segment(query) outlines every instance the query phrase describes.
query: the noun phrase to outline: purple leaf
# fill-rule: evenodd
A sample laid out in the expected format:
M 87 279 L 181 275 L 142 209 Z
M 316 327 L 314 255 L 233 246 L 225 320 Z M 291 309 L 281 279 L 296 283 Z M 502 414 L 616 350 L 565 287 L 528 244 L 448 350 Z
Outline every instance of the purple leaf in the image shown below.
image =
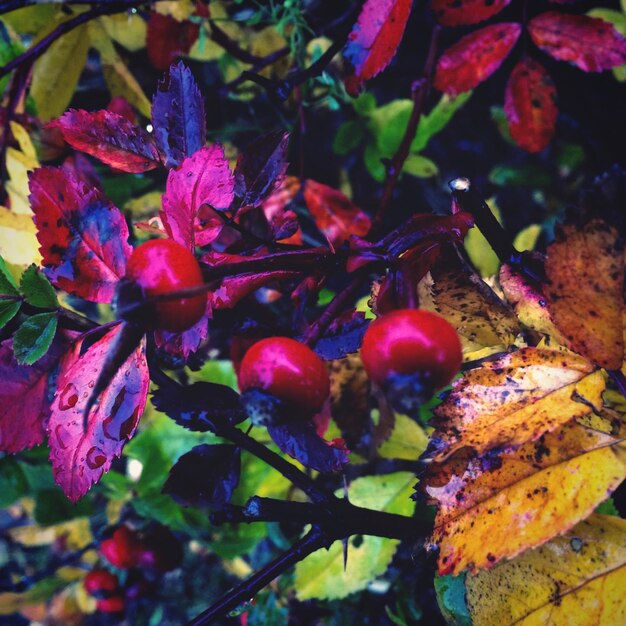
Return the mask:
M 173 420 L 182 426 L 190 430 L 203 432 L 219 430 L 220 426 L 239 423 L 247 417 L 238 394 L 231 388 L 227 386 L 213 383 L 201 382 L 184 387 L 172 381 L 161 385 L 153 394 L 152 402 L 156 409 L 167 414 Z
M 192 327 L 182 332 L 155 331 L 154 336 L 157 347 L 158 347 L 173 355 L 179 356 L 186 360 L 192 352 L 196 352 L 202 343 L 208 336 L 208 315 L 206 314 Z M 210 311 L 210 305 L 207 305 L 207 311 Z
M 63 168 L 44 167 L 34 171 L 30 176 L 30 200 L 35 216 L 37 234 L 46 274 L 54 285 L 68 292 L 94 302 L 111 302 L 119 279 L 124 276 L 127 260 L 133 249 L 127 242 L 128 229 L 122 213 L 97 189 L 89 187 Z
M 163 209 L 161 216 L 165 229 L 173 239 L 192 250 L 195 245 L 195 230 L 198 223 L 199 208 L 205 203 L 216 209 L 225 210 L 231 205 L 234 195 L 234 180 L 222 146 L 217 143 L 200 149 L 191 156 L 184 159 L 179 169 L 170 171 L 167 179 L 166 190 L 163 196 Z
M 67 349 L 71 338 L 68 334 L 58 333 L 55 340 L 44 357 L 31 366 L 19 365 L 15 359 L 11 339 L 0 343 L 0 377 L 2 381 L 0 388 L 0 449 L 4 452 L 15 453 L 42 443 L 45 437 L 45 424 L 50 412 L 50 398 L 48 394 L 49 380 L 63 354 Z
M 287 168 L 287 154 L 289 139 L 288 133 L 283 131 L 276 131 L 260 138 L 248 145 L 239 157 L 235 170 L 235 190 L 238 206 L 258 206 L 281 184 Z
M 192 73 L 183 63 L 179 63 L 171 66 L 159 83 L 152 105 L 152 120 L 156 142 L 166 167 L 176 167 L 187 157 L 191 156 L 205 144 L 206 132 L 204 102 Z
M 76 149 L 91 155 L 108 165 L 124 172 L 139 173 L 154 169 L 160 165 L 159 154 L 151 136 L 142 128 L 133 124 L 123 116 L 107 110 L 92 112 L 72 109 L 56 120 L 48 124 L 48 127 L 59 129 L 67 143 Z
M 203 444 L 195 447 L 189 452 L 180 457 L 171 470 L 168 478 L 163 488 L 163 492 L 168 494 L 176 501 L 184 506 L 205 507 L 213 509 L 219 509 L 228 504 L 239 481 L 241 466 L 239 449 L 232 445 L 218 444 Z
M 349 451 L 342 446 L 336 447 L 333 442 L 326 441 L 318 435 L 314 423 L 308 420 L 302 420 L 267 426 L 268 432 L 281 451 L 302 463 L 305 467 L 325 473 L 340 471 L 349 460 Z
M 355 310 L 351 310 L 343 314 L 334 321 L 329 328 L 324 337 L 318 340 L 314 347 L 315 352 L 324 360 L 332 360 L 342 358 L 348 354 L 357 352 L 360 348 L 363 336 L 369 324 L 369 320 L 366 320 L 364 313 Z
M 83 415 L 86 404 L 107 356 L 110 347 L 122 329 L 121 323 L 84 351 L 85 335 L 62 359 L 57 384 L 57 390 L 51 408 L 51 413 L 47 428 L 49 437 L 50 457 L 55 479 L 70 500 L 76 501 L 110 469 L 113 458 L 120 455 L 124 445 L 133 435 L 145 407 L 149 382 L 149 376 L 145 353 L 145 339 L 131 355 L 113 378 L 95 406 L 91 409 L 87 422 L 87 431 L 83 430 Z

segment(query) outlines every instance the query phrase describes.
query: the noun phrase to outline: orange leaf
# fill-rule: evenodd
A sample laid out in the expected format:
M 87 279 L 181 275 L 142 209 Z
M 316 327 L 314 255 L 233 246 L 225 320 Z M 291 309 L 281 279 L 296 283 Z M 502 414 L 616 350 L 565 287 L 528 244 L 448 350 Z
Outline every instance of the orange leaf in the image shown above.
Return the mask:
M 617 230 L 597 218 L 582 226 L 567 224 L 557 231 L 557 239 L 548 248 L 545 269 L 548 280 L 545 290 L 548 307 L 556 325 L 566 337 L 570 348 L 606 369 L 617 369 L 621 367 L 624 355 L 623 323 L 624 251 Z
M 490 567 L 504 558 L 511 558 L 527 549 L 536 547 L 561 534 L 586 517 L 626 478 L 626 450 L 622 447 L 624 439 L 617 439 L 606 433 L 595 431 L 573 422 L 563 428 L 502 456 L 473 457 L 467 462 L 457 456 L 442 465 L 432 465 L 424 482 L 424 489 L 439 507 L 432 540 L 439 549 L 439 574 L 455 574 L 467 567 L 471 572 Z
M 370 218 L 346 196 L 340 191 L 310 179 L 306 183 L 304 191 L 305 202 L 318 228 L 326 237 L 332 247 L 338 247 L 353 234 L 362 237 L 368 233 L 371 223 Z
M 602 406 L 602 393 L 605 386 L 603 376 L 589 361 L 573 353 L 534 348 L 525 348 L 493 362 L 484 363 L 482 367 L 466 372 L 463 379 L 456 382 L 450 395 L 436 410 L 437 420 L 433 443 L 435 461 L 442 461 L 463 447 L 473 448 L 478 454 L 503 446 L 514 447 L 530 441 L 535 441 L 544 434 L 557 428 L 574 418 L 581 417 L 593 411 L 599 412 Z
M 626 596 L 623 591 L 626 586 L 626 520 L 602 515 L 594 515 L 573 528 L 564 535 L 511 561 L 502 563 L 492 569 L 466 578 L 467 604 L 473 623 L 483 626 L 540 626 L 548 625 L 587 626 L 591 624 L 609 626 L 626 624 Z

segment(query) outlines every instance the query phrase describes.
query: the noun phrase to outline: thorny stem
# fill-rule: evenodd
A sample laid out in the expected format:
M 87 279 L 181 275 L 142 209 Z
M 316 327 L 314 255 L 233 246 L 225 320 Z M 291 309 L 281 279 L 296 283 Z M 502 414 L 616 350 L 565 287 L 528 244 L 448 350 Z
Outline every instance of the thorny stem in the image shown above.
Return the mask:
M 186 626 L 202 626 L 214 623 L 225 616 L 244 602 L 250 600 L 256 593 L 289 568 L 309 555 L 321 548 L 328 546 L 330 542 L 318 528 L 314 527 L 304 537 L 295 543 L 292 547 L 266 566 L 252 575 L 240 585 L 225 595 L 208 609 L 189 622 Z
M 394 190 L 405 162 L 409 154 L 411 145 L 415 137 L 423 111 L 424 104 L 430 90 L 435 63 L 441 27 L 436 24 L 433 28 L 427 57 L 424 67 L 422 77 L 414 82 L 411 87 L 413 106 L 407 127 L 400 145 L 387 167 L 387 174 L 381 200 L 370 230 L 369 237 L 374 238 L 378 235 L 384 218 L 389 208 Z
M 108 15 L 126 11 L 131 8 L 152 2 L 155 0 L 145 0 L 141 1 L 133 0 L 116 0 L 111 2 L 98 4 L 86 12 L 81 13 L 57 26 L 52 32 L 31 47 L 22 54 L 16 57 L 4 66 L 0 68 L 0 78 L 26 62 L 32 62 L 41 56 L 57 39 L 81 25 L 91 20 L 103 15 Z

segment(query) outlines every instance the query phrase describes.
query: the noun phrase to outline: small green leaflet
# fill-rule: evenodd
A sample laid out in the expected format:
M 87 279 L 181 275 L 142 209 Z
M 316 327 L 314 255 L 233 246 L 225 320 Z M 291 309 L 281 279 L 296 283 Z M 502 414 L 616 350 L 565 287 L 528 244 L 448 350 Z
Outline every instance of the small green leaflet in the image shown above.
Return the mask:
M 18 329 L 15 334 L 13 340 L 13 347 L 16 360 L 21 364 L 31 365 L 44 356 L 48 350 L 54 338 L 57 326 L 57 317 L 56 313 L 41 313 L 28 318 Z
M 21 278 L 20 287 L 22 293 L 27 303 L 38 308 L 49 309 L 54 309 L 59 306 L 56 294 L 52 286 L 48 280 L 34 264 L 27 268 Z
M 4 260 L 0 255 L 0 294 L 18 296 L 19 292 L 18 286 L 16 282 L 8 268 Z

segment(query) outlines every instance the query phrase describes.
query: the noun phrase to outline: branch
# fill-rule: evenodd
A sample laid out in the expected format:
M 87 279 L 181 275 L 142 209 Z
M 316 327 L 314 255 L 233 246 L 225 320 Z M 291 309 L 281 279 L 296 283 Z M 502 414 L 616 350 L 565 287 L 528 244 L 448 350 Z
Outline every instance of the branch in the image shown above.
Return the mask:
M 49 47 L 60 37 L 81 25 L 91 20 L 103 15 L 108 15 L 126 11 L 131 8 L 152 2 L 155 0 L 145 0 L 141 1 L 133 0 L 112 0 L 109 2 L 100 2 L 91 9 L 72 18 L 62 23 L 58 26 L 50 33 L 23 53 L 0 68 L 0 78 L 13 70 L 25 62 L 32 62 L 44 54 Z
M 254 574 L 234 589 L 221 598 L 218 602 L 189 622 L 186 626 L 203 626 L 213 623 L 217 620 L 224 617 L 231 611 L 246 601 L 250 600 L 256 593 L 289 568 L 310 554 L 329 545 L 329 541 L 315 526 L 311 531 L 275 560 Z
M 249 52 L 241 48 L 235 40 L 234 40 L 212 20 L 209 20 L 211 31 L 210 38 L 221 47 L 230 55 L 241 62 L 255 66 L 261 63 L 265 63 L 268 57 L 260 57 Z M 281 56 L 288 53 L 291 50 L 286 46 L 273 53 L 282 52 Z
M 428 53 L 424 68 L 422 77 L 414 82 L 411 87 L 413 106 L 408 124 L 400 145 L 387 167 L 387 174 L 382 197 L 371 227 L 369 237 L 374 239 L 379 231 L 383 220 L 389 207 L 394 190 L 404 164 L 409 154 L 411 145 L 415 137 L 423 111 L 424 102 L 430 90 L 436 57 L 439 38 L 441 28 L 438 24 L 433 29 Z

